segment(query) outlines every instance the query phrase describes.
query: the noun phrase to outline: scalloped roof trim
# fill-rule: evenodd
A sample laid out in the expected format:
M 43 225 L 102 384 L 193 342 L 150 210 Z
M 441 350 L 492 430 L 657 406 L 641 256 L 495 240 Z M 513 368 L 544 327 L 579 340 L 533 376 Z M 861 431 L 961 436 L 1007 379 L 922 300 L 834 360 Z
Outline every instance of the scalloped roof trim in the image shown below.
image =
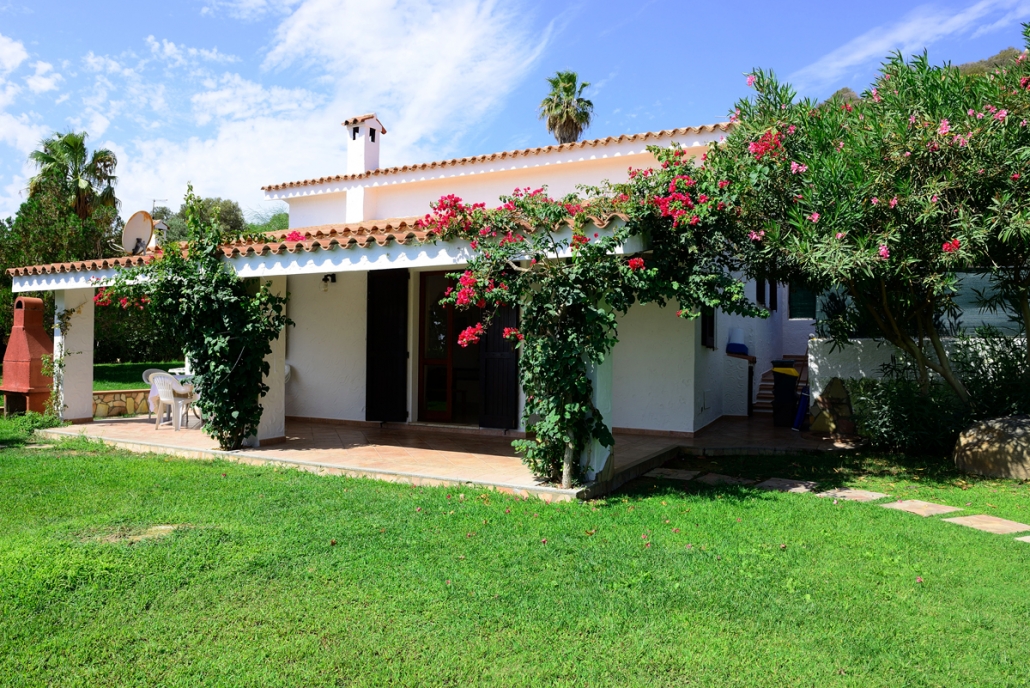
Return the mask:
M 408 165 L 384 168 L 362 173 L 330 176 L 274 184 L 262 187 L 263 191 L 276 191 L 293 188 L 397 174 L 405 172 L 475 164 L 501 159 L 527 157 L 554 152 L 591 147 L 605 146 L 615 143 L 672 137 L 673 136 L 720 132 L 728 132 L 734 125 L 728 122 L 627 135 L 531 148 Z

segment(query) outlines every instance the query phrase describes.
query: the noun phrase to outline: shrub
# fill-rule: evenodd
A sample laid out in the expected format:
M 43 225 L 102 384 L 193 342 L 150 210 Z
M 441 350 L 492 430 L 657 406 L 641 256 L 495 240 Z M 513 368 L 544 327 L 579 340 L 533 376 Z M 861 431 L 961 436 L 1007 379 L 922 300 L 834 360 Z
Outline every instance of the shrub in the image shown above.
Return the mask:
M 848 386 L 859 435 L 868 440 L 873 449 L 900 452 L 915 455 L 930 455 L 943 456 L 950 452 L 960 432 L 967 426 L 969 418 L 966 408 L 948 385 L 936 380 L 931 383 L 928 391 L 923 391 L 914 379 L 888 378 L 881 379 L 866 378 L 849 381 Z

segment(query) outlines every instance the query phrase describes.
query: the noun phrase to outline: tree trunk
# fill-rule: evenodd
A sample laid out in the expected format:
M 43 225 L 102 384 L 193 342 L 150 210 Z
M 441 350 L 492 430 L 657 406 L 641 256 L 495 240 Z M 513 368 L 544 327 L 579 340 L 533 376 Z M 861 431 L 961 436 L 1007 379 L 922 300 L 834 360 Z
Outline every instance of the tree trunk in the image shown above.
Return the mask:
M 574 455 L 574 444 L 570 442 L 566 445 L 563 463 L 562 483 L 561 484 L 563 489 L 569 489 L 572 485 L 572 471 Z

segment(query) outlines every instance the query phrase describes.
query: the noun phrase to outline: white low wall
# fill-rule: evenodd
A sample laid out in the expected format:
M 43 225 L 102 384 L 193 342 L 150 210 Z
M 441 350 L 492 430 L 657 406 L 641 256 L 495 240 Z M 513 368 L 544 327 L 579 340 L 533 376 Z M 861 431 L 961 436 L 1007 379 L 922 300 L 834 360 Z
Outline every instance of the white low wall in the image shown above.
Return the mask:
M 890 361 L 897 351 L 894 346 L 881 340 L 867 339 L 853 339 L 849 344 L 832 351 L 833 341 L 826 339 L 811 339 L 808 347 L 809 383 L 811 390 L 811 398 L 817 398 L 833 378 L 838 377 L 845 380 L 852 378 L 882 378 L 882 366 Z

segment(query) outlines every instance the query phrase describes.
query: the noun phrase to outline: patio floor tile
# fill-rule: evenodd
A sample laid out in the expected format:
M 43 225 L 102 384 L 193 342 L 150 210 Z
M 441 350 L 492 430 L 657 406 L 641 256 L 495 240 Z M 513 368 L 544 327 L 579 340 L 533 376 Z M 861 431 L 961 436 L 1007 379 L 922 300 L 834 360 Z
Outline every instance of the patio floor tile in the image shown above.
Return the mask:
M 696 479 L 699 481 L 712 486 L 731 485 L 753 485 L 756 481 L 732 476 L 713 473 L 709 473 Z
M 658 478 L 687 481 L 692 480 L 700 474 L 701 471 L 659 468 L 645 474 L 645 477 Z
M 903 511 L 926 517 L 948 513 L 961 510 L 960 508 L 917 500 L 898 500 L 898 501 L 882 504 L 880 506 L 891 509 Z
M 886 494 L 865 490 L 849 488 L 839 488 L 827 491 L 818 494 L 817 497 L 832 498 L 850 501 L 865 502 L 870 502 L 885 498 Z
M 988 515 L 975 515 L 971 516 L 941 519 L 948 522 L 954 523 L 990 533 L 999 534 L 1010 534 L 1022 532 L 1030 530 L 1030 525 L 1020 523 Z
M 806 493 L 813 492 L 817 486 L 816 482 L 788 479 L 774 478 L 770 478 L 756 485 L 757 488 L 765 490 L 794 493 Z

